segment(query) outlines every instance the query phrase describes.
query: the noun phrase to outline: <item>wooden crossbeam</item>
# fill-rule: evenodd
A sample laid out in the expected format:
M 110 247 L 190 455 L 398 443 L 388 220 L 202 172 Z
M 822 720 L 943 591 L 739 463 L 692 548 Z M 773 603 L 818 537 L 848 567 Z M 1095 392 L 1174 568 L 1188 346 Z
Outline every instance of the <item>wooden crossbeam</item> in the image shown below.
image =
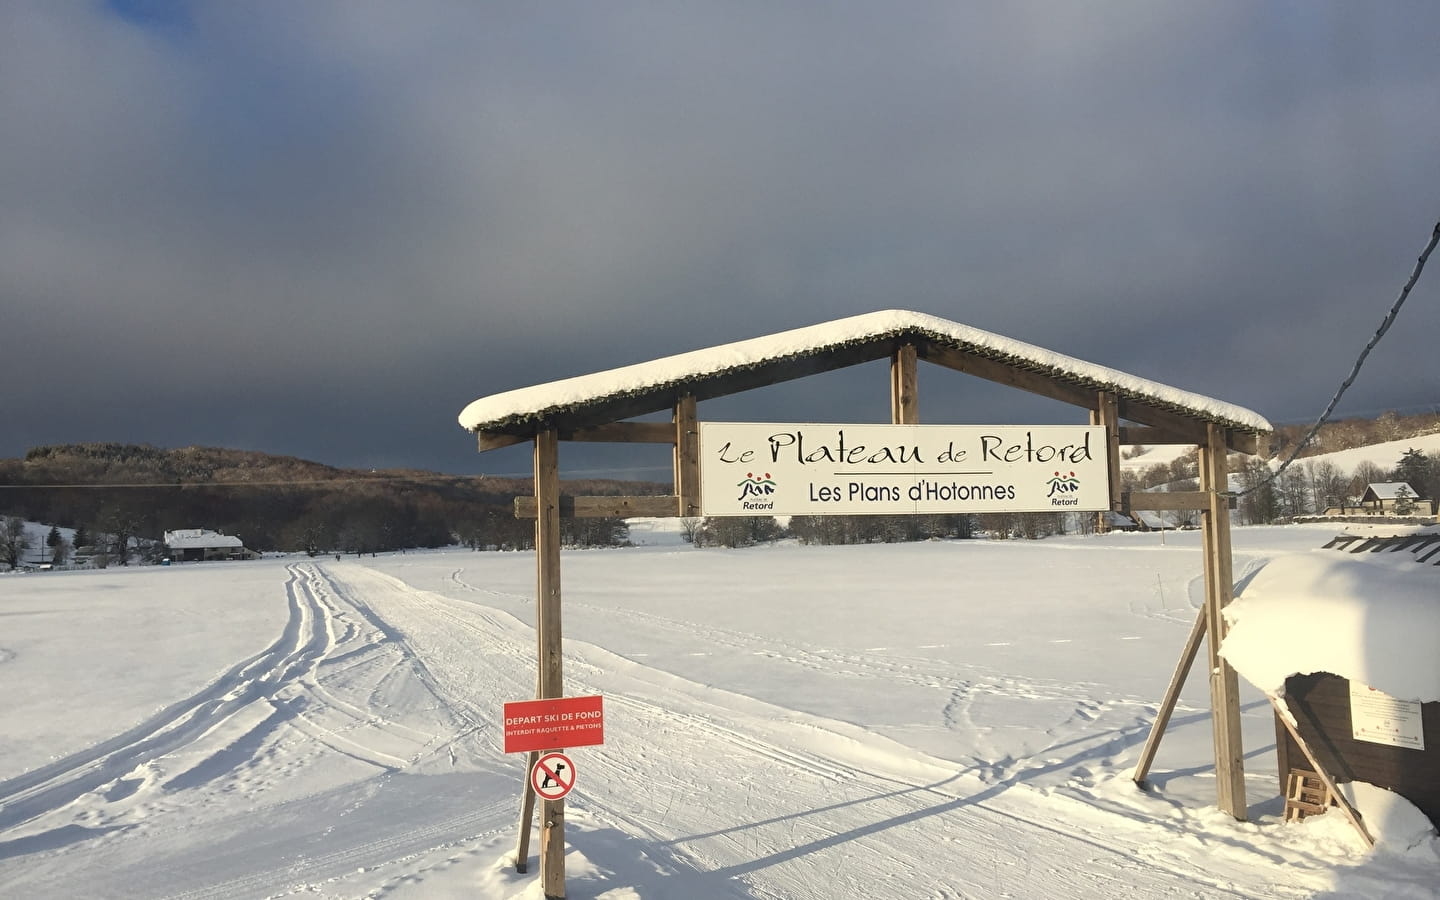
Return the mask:
M 1190 418 L 1133 399 L 1119 398 L 1119 414 L 1122 419 L 1161 429 L 1173 435 L 1186 438 L 1185 442 L 1199 446 L 1205 444 L 1207 439 L 1207 426 L 1205 422 Z
M 648 443 L 676 443 L 676 433 L 673 424 L 662 422 L 615 422 L 560 433 L 561 440 L 581 442 Z
M 1122 492 L 1121 505 L 1124 511 L 1134 510 L 1155 511 L 1208 509 L 1211 496 L 1209 492 L 1197 491 L 1174 492 L 1144 491 Z
M 562 495 L 558 502 L 560 518 L 618 518 L 641 517 L 673 517 L 681 515 L 678 496 L 672 495 L 629 496 L 580 496 Z M 537 516 L 535 498 L 524 496 L 515 498 L 515 518 L 532 519 Z
M 1090 389 L 1055 380 L 1049 376 L 1019 368 L 970 352 L 937 345 L 927 345 L 919 348 L 921 357 L 933 363 L 991 381 L 1085 408 L 1089 408 L 1094 404 L 1095 392 Z
M 522 435 L 491 433 L 481 431 L 476 433 L 478 450 L 484 452 L 531 441 L 534 436 L 527 434 Z
M 1158 427 L 1150 426 L 1122 425 L 1118 431 L 1121 445 L 1199 445 L 1192 434 L 1181 433 Z

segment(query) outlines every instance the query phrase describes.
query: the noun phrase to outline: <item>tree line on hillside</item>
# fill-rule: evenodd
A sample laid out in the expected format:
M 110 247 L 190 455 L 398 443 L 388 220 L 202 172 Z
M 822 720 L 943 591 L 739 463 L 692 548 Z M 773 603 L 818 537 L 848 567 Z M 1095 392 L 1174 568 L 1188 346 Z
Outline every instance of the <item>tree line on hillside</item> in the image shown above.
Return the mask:
M 1411 494 L 1397 498 L 1395 512 L 1400 515 L 1433 515 L 1432 503 L 1440 486 L 1440 453 L 1427 453 L 1411 448 L 1404 452 L 1394 468 L 1387 469 L 1370 462 L 1362 462 L 1347 474 L 1329 461 L 1297 461 L 1273 480 L 1269 480 L 1272 470 L 1265 462 L 1251 458 L 1239 470 L 1239 480 L 1246 494 L 1240 498 L 1238 507 L 1242 520 L 1248 523 L 1261 524 L 1290 520 L 1303 516 L 1324 514 L 1328 510 L 1359 512 L 1361 498 L 1369 484 L 1402 482 L 1410 487 Z
M 1258 457 L 1234 456 L 1230 464 L 1243 493 L 1237 507 L 1244 524 L 1266 524 L 1308 515 L 1322 515 L 1329 509 L 1359 511 L 1360 502 L 1369 484 L 1404 482 L 1414 492 L 1409 501 L 1414 515 L 1430 514 L 1430 502 L 1440 490 L 1440 453 L 1427 453 L 1414 448 L 1406 449 L 1392 469 L 1365 460 L 1348 471 L 1327 460 L 1298 459 L 1271 481 L 1272 464 Z M 1190 491 L 1198 489 L 1198 456 L 1192 452 L 1165 463 L 1160 463 L 1138 470 L 1122 470 L 1121 488 L 1124 492 L 1162 488 L 1171 491 Z M 1177 525 L 1198 524 L 1197 512 L 1171 514 Z
M 1403 415 L 1395 411 L 1387 411 L 1374 418 L 1355 418 L 1332 421 L 1323 426 L 1300 454 L 1300 458 L 1322 455 L 1365 446 L 1402 440 L 1440 432 L 1440 411 Z M 1271 451 L 1276 458 L 1287 458 L 1297 444 L 1309 430 L 1310 425 L 1284 425 L 1276 427 L 1271 439 Z
M 158 559 L 164 531 L 203 527 L 241 538 L 248 548 L 262 552 L 359 553 L 448 546 L 458 542 L 482 549 L 524 549 L 533 545 L 533 522 L 514 518 L 513 498 L 534 492 L 528 479 L 449 476 L 405 470 L 363 471 L 341 469 L 290 457 L 215 448 L 162 449 L 144 445 L 97 443 L 33 448 L 23 459 L 0 460 L 0 507 L 9 516 L 79 530 L 73 550 L 124 564 L 134 555 Z M 575 545 L 624 542 L 623 522 L 618 520 L 566 521 L 567 540 Z M 565 492 L 598 495 L 661 493 L 669 486 L 606 480 L 566 480 Z
M 512 499 L 533 493 L 528 479 L 451 476 L 406 470 L 358 471 L 257 452 L 195 447 L 169 450 L 143 445 L 96 443 L 38 447 L 21 459 L 0 460 L 0 509 L 7 517 L 0 526 L 0 563 L 16 566 L 27 559 L 58 563 L 81 557 L 125 564 L 135 555 L 158 560 L 164 531 L 202 527 L 240 537 L 248 548 L 262 552 L 361 553 L 462 544 L 477 549 L 533 549 L 534 521 L 515 518 Z M 770 517 L 684 520 L 685 537 L 700 546 L 745 546 L 791 536 L 805 543 L 850 544 L 986 536 L 1028 538 L 1094 529 L 1094 515 L 1016 513 L 979 515 L 794 517 L 786 528 Z M 1368 483 L 1396 481 L 1410 484 L 1421 513 L 1440 490 L 1440 455 L 1410 449 L 1389 469 L 1366 463 L 1346 473 L 1328 461 L 1300 460 L 1271 482 L 1269 464 L 1257 457 L 1234 457 L 1231 468 L 1249 491 L 1238 503 L 1244 523 L 1269 523 L 1356 504 Z M 1440 414 L 1404 417 L 1389 413 L 1372 420 L 1346 420 L 1325 426 L 1307 453 L 1325 452 L 1440 431 Z M 1195 453 L 1137 471 L 1122 470 L 1121 490 L 1194 490 L 1199 486 Z M 620 519 L 562 519 L 562 539 L 567 546 L 613 546 L 628 541 L 626 524 Z M 669 485 L 608 480 L 565 480 L 561 489 L 569 495 L 668 494 Z M 23 519 L 53 526 L 44 548 L 31 546 L 23 531 Z M 1304 429 L 1277 429 L 1278 447 L 1293 446 Z M 1170 524 L 1188 526 L 1199 514 L 1177 513 Z M 60 529 L 75 530 L 71 540 Z

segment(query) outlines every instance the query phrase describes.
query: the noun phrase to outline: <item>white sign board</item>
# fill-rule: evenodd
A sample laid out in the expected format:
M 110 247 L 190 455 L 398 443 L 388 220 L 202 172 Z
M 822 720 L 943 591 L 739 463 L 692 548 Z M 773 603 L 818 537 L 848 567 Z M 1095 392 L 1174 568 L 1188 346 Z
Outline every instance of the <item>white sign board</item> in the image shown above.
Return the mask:
M 1422 704 L 1419 700 L 1407 701 L 1397 699 L 1367 686 L 1351 681 L 1349 688 L 1352 725 L 1352 735 L 1355 740 L 1420 750 L 1425 750 L 1422 727 Z
M 967 426 L 699 423 L 702 512 L 704 516 L 979 513 L 988 512 L 1093 511 L 1110 508 L 1106 432 L 1103 426 Z

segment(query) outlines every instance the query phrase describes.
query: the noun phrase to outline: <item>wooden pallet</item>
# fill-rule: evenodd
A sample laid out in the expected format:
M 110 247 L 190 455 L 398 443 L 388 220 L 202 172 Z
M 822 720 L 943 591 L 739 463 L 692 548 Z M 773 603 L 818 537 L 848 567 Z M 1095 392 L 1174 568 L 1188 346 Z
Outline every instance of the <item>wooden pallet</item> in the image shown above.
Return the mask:
M 1308 770 L 1293 768 L 1288 772 L 1285 805 L 1285 821 L 1299 821 L 1308 816 L 1323 814 L 1335 803 L 1335 798 L 1327 788 L 1318 773 Z

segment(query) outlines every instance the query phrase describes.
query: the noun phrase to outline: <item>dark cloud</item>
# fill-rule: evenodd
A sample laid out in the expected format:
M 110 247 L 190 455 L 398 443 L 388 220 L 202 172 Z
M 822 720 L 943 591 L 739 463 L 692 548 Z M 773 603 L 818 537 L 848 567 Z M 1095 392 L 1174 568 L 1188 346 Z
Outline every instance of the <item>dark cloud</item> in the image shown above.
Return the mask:
M 405 465 L 466 472 L 508 465 L 509 456 L 477 457 L 454 415 L 480 395 L 880 308 L 915 308 L 1253 408 L 1280 422 L 1316 415 L 1380 321 L 1440 212 L 1434 173 L 1440 130 L 1439 10 L 1428 4 L 1003 4 L 820 8 L 809 5 L 532 5 L 170 2 L 8 3 L 0 16 L 0 369 L 8 389 L 0 456 L 63 440 L 239 445 L 345 465 Z M 1440 376 L 1430 363 L 1440 318 L 1433 272 L 1360 378 L 1345 409 L 1440 406 Z M 865 369 L 716 404 L 707 417 L 845 417 L 873 383 L 875 415 L 884 417 L 885 379 Z M 927 415 L 977 422 L 1052 412 L 969 380 L 923 371 Z

